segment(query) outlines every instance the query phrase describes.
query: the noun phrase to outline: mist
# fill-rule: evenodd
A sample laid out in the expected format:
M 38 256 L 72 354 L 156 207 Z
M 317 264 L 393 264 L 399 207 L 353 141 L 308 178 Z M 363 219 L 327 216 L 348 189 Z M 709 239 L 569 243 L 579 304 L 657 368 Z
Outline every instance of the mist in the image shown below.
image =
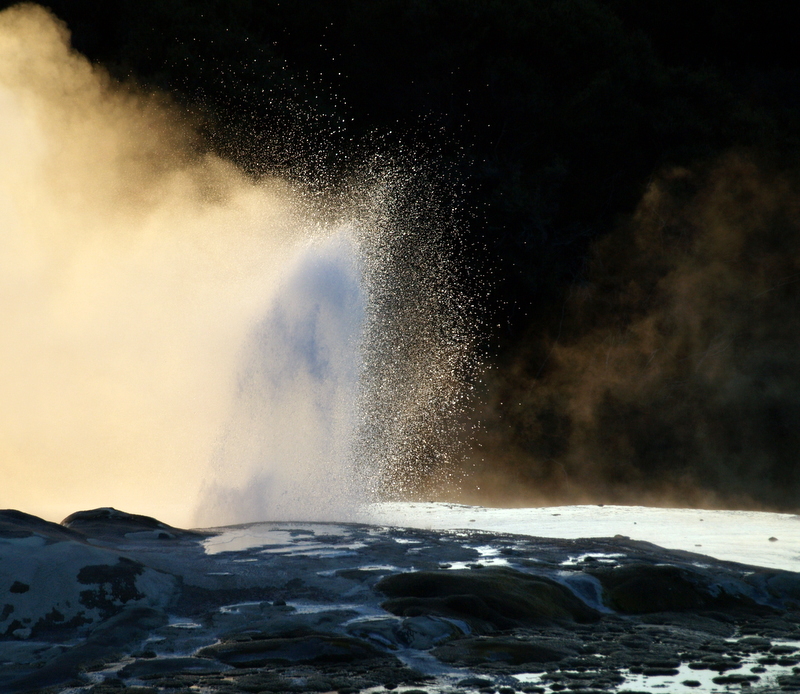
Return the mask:
M 797 173 L 749 150 L 661 172 L 651 180 L 637 208 L 594 243 L 584 267 L 559 306 L 543 307 L 556 320 L 538 322 L 496 366 L 481 374 L 475 348 L 484 327 L 476 297 L 489 289 L 458 265 L 452 200 L 429 164 L 380 152 L 324 192 L 326 183 L 249 176 L 210 150 L 193 117 L 166 96 L 116 81 L 71 49 L 68 28 L 42 8 L 25 4 L 0 13 L 0 290 L 5 325 L 0 338 L 0 456 L 4 478 L 1 502 L 56 521 L 79 508 L 114 506 L 188 526 L 283 518 L 344 518 L 368 499 L 454 499 L 485 504 L 616 503 L 795 510 L 800 481 L 795 463 L 800 419 L 798 341 Z
M 595 246 L 584 280 L 573 285 L 564 305 L 560 322 L 549 336 L 532 341 L 505 377 L 497 380 L 495 394 L 482 413 L 488 423 L 481 449 L 475 449 L 476 479 L 484 496 L 515 503 L 624 503 L 725 508 L 796 510 L 800 481 L 796 457 L 800 446 L 800 359 L 797 348 L 800 343 L 800 270 L 797 181 L 791 172 L 751 153 L 737 152 L 705 165 L 667 170 L 653 180 L 634 214 Z
M 240 346 L 287 263 L 287 248 L 304 236 L 287 187 L 273 180 L 254 186 L 227 163 L 197 150 L 190 131 L 165 100 L 117 85 L 70 48 L 67 29 L 41 8 L 23 5 L 0 13 L 0 181 L 0 216 L 2 220 L 0 290 L 4 326 L 0 336 L 0 458 L 3 468 L 3 503 L 57 520 L 76 508 L 111 505 L 155 513 L 178 524 L 187 521 L 214 444 L 215 424 L 225 416 Z
M 474 373 L 473 328 L 454 288 L 448 223 L 427 180 L 381 152 L 327 195 L 319 187 L 262 176 L 257 181 L 209 151 L 192 118 L 165 96 L 117 82 L 70 48 L 69 30 L 43 8 L 23 4 L 0 12 L 0 299 L 5 326 L 0 336 L 0 459 L 3 472 L 2 504 L 57 521 L 77 509 L 113 506 L 183 526 L 297 518 L 320 520 L 351 518 L 366 500 L 399 494 L 451 480 L 469 373 Z

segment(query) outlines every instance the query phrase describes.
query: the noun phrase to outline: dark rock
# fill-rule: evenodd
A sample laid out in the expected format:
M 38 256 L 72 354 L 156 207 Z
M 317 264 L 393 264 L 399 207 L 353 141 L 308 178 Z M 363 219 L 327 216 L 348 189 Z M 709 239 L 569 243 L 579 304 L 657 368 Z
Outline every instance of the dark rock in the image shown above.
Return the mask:
M 769 650 L 771 654 L 780 655 L 785 655 L 794 653 L 798 650 L 797 647 L 780 644 L 772 646 Z
M 164 614 L 152 609 L 134 607 L 127 609 L 94 630 L 84 642 L 53 659 L 34 673 L 17 679 L 5 685 L 1 691 L 8 693 L 34 691 L 65 682 L 77 676 L 80 672 L 121 657 L 135 644 L 140 641 L 152 630 L 166 623 L 167 619 Z
M 731 660 L 721 660 L 714 662 L 709 662 L 706 669 L 719 672 L 721 673 L 730 670 L 735 670 L 741 668 L 741 663 Z
M 446 571 L 424 571 L 396 574 L 380 579 L 375 588 L 391 598 L 383 604 L 384 609 L 397 615 L 410 617 L 427 614 L 463 620 L 479 633 L 536 624 L 544 624 L 563 621 L 591 622 L 599 620 L 599 614 L 576 597 L 571 591 L 553 580 L 503 568 L 486 568 L 479 572 L 466 570 Z
M 625 636 L 619 639 L 619 643 L 631 649 L 640 650 L 649 650 L 653 644 L 652 640 L 641 635 L 635 635 Z
M 557 662 L 569 656 L 578 655 L 580 644 L 576 641 L 555 638 L 535 637 L 521 639 L 497 636 L 465 638 L 450 642 L 431 651 L 437 658 L 445 662 L 458 665 L 472 666 L 490 663 L 504 663 L 514 665 L 520 665 L 524 663 L 540 663 Z
M 700 646 L 701 650 L 719 654 L 724 654 L 728 652 L 729 646 L 728 644 L 720 642 L 709 642 Z
M 642 670 L 642 674 L 646 676 L 674 676 L 679 674 L 679 669 L 660 667 L 643 667 Z
M 643 623 L 652 624 L 666 624 L 725 638 L 733 637 L 736 632 L 736 627 L 730 619 L 711 611 L 696 612 L 692 611 L 684 611 L 680 612 L 657 612 L 642 615 L 641 619 Z
M 776 598 L 786 606 L 796 609 L 800 606 L 800 574 L 795 572 L 783 571 L 769 572 L 771 573 L 756 574 L 750 579 L 754 581 L 758 580 L 758 578 L 763 577 L 768 593 Z
M 44 538 L 49 542 L 56 542 L 66 540 L 84 540 L 85 538 L 79 533 L 29 514 L 10 509 L 0 510 L 0 537 L 11 539 L 29 537 L 34 534 Z
M 716 684 L 726 685 L 733 684 L 733 685 L 738 684 L 750 683 L 759 681 L 760 677 L 756 675 L 751 675 L 734 674 L 730 675 L 727 675 L 715 677 L 711 680 Z
M 342 577 L 362 583 L 376 580 L 390 572 L 388 569 L 362 569 L 348 569 L 337 571 L 337 575 Z
M 0 612 L 0 636 L 16 639 L 43 638 L 57 638 L 57 633 L 85 634 L 100 622 L 133 605 L 151 607 L 162 606 L 172 599 L 177 589 L 177 579 L 153 570 L 114 551 L 89 544 L 81 533 L 14 511 L 2 511 L 0 515 L 0 534 L 5 539 L 0 548 L 0 592 L 5 592 L 5 600 Z
M 420 616 L 401 619 L 394 617 L 382 619 L 369 619 L 352 621 L 346 628 L 348 633 L 356 637 L 372 641 L 385 647 L 394 648 L 400 647 L 421 650 L 427 650 L 450 640 L 464 636 L 466 627 L 462 628 L 450 621 L 442 618 L 430 616 Z
M 27 592 L 30 590 L 30 586 L 19 581 L 15 581 L 9 589 L 9 592 L 14 593 L 22 594 Z
M 170 690 L 177 690 L 182 694 L 188 694 L 192 687 L 196 686 L 197 682 L 197 676 L 193 675 L 177 675 L 175 676 L 167 676 L 155 679 L 151 682 L 157 687 L 157 691 Z M 243 690 L 237 688 L 232 691 L 239 692 Z M 96 687 L 92 689 L 92 694 L 94 694 Z M 226 694 L 232 690 L 224 690 Z M 126 690 L 125 694 L 128 694 Z
M 655 669 L 665 669 L 670 670 L 679 668 L 681 663 L 680 660 L 671 660 L 665 661 L 653 660 L 649 660 L 644 663 L 645 667 Z
M 61 522 L 61 526 L 79 532 L 88 537 L 109 541 L 120 540 L 130 535 L 138 539 L 169 540 L 181 536 L 202 536 L 202 533 L 175 528 L 148 516 L 131 514 L 108 507 L 73 513 Z
M 634 563 L 610 568 L 588 569 L 603 585 L 608 606 L 617 611 L 630 614 L 642 614 L 660 612 L 694 611 L 712 607 L 720 602 L 720 598 L 713 593 L 703 577 L 684 568 L 675 566 Z
M 215 659 L 238 668 L 263 667 L 270 664 L 279 663 L 350 663 L 365 660 L 391 658 L 364 641 L 350 637 L 319 634 L 314 634 L 289 638 L 268 638 L 240 641 L 231 640 L 203 648 L 197 653 L 198 657 Z
M 155 658 L 138 660 L 123 667 L 118 674 L 121 678 L 147 679 L 156 675 L 188 673 L 210 673 L 223 671 L 228 669 L 226 665 L 206 658 L 192 657 L 171 657 L 169 658 Z
M 488 687 L 492 685 L 492 681 L 484 678 L 476 677 L 468 677 L 457 682 L 457 686 L 465 688 L 479 688 Z
M 115 565 L 102 564 L 85 566 L 78 571 L 77 578 L 78 583 L 95 587 L 80 592 L 80 602 L 89 609 L 98 609 L 103 620 L 119 612 L 124 604 L 133 601 L 141 600 L 146 595 L 137 588 L 136 580 L 144 571 L 144 565 L 121 556 Z

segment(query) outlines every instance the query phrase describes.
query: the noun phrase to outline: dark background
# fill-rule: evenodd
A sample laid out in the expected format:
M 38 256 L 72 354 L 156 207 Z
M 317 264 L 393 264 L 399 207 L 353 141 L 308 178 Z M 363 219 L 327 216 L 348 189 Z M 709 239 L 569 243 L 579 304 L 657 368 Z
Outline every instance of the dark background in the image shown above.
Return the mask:
M 380 150 L 402 165 L 438 172 L 458 236 L 465 293 L 480 285 L 486 376 L 467 419 L 478 426 L 463 463 L 464 498 L 489 502 L 643 502 L 793 509 L 800 507 L 800 331 L 796 274 L 800 260 L 795 176 L 800 118 L 800 62 L 795 44 L 797 19 L 781 0 L 313 0 L 53 0 L 42 3 L 67 23 L 76 49 L 120 78 L 170 93 L 202 127 L 208 145 L 256 177 L 275 172 L 323 189 L 333 187 Z

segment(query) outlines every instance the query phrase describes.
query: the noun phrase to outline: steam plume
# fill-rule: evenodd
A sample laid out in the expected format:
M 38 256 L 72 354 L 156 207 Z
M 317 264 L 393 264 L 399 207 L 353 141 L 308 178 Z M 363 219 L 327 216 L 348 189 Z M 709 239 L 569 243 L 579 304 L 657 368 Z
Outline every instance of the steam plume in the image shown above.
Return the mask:
M 800 268 L 797 183 L 790 174 L 779 173 L 741 153 L 705 168 L 670 170 L 652 183 L 632 220 L 599 244 L 585 284 L 575 287 L 564 308 L 561 334 L 517 364 L 514 378 L 525 385 L 501 387 L 495 405 L 505 413 L 514 430 L 516 466 L 493 454 L 497 442 L 486 440 L 495 469 L 495 478 L 484 482 L 501 490 L 513 479 L 538 501 L 584 501 L 797 509 L 800 480 L 797 452 L 800 448 L 800 320 Z M 497 419 L 491 431 L 503 438 Z
M 1 503 L 56 520 L 79 508 L 113 505 L 184 526 L 303 515 L 320 518 L 345 513 L 357 499 L 395 487 L 406 462 L 414 465 L 412 438 L 426 439 L 426 454 L 442 464 L 446 437 L 432 434 L 460 411 L 470 340 L 466 320 L 454 303 L 441 230 L 432 219 L 425 243 L 410 242 L 411 224 L 423 229 L 422 211 L 391 161 L 366 167 L 364 179 L 345 181 L 335 200 L 309 199 L 279 180 L 250 181 L 229 163 L 207 152 L 184 115 L 164 98 L 118 84 L 71 49 L 67 28 L 41 7 L 23 4 L 0 13 L 0 308 L 0 462 L 3 478 Z
M 40 7 L 24 5 L 0 13 L 0 213 L 2 220 L 0 290 L 4 328 L 0 334 L 0 406 L 3 503 L 56 519 L 77 507 L 118 504 L 184 522 L 206 468 L 206 457 L 227 404 L 238 348 L 286 262 L 286 246 L 301 235 L 286 188 L 276 181 L 253 186 L 225 162 L 197 151 L 190 128 L 184 128 L 164 100 L 114 85 L 104 73 L 70 50 L 67 29 Z

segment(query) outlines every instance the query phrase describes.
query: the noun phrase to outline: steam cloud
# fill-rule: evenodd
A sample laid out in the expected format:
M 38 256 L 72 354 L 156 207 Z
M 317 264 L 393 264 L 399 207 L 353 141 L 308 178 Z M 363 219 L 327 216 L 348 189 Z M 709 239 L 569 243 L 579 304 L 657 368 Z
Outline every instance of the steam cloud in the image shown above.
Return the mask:
M 800 489 L 800 351 L 800 275 L 798 185 L 790 175 L 776 173 L 766 164 L 757 164 L 752 156 L 736 154 L 705 168 L 672 170 L 653 182 L 631 221 L 598 244 L 587 284 L 575 287 L 564 308 L 561 333 L 519 362 L 513 376 L 526 386 L 500 387 L 494 407 L 506 415 L 516 447 L 511 463 L 496 454 L 498 440 L 506 436 L 495 419 L 484 442 L 493 470 L 483 469 L 483 484 L 501 494 L 515 483 L 539 501 L 648 503 L 686 506 L 797 509 Z
M 399 194 L 405 183 L 392 165 L 373 167 L 363 181 L 344 181 L 335 201 L 309 200 L 279 180 L 250 181 L 229 163 L 207 152 L 184 115 L 165 98 L 116 83 L 69 47 L 68 29 L 38 5 L 22 5 L 0 12 L 0 310 L 0 464 L 2 468 L 2 504 L 56 520 L 80 508 L 112 505 L 180 525 L 240 522 L 279 517 L 325 518 L 352 510 L 355 501 L 383 492 L 435 477 L 429 469 L 410 474 L 404 464 L 430 460 L 447 476 L 448 423 L 461 411 L 470 344 L 468 320 L 455 304 L 440 234 L 433 228 L 423 243 L 410 242 L 410 225 L 423 226 L 428 196 Z
M 190 133 L 163 100 L 112 84 L 108 77 L 70 49 L 67 29 L 40 7 L 25 5 L 0 13 L 0 206 L 0 298 L 4 325 L 0 335 L 0 460 L 3 466 L 3 503 L 58 520 L 74 508 L 110 505 L 156 513 L 175 522 L 186 522 L 207 467 L 207 458 L 232 392 L 230 381 L 242 342 L 280 276 L 291 244 L 302 236 L 289 193 L 277 181 L 254 186 L 223 161 L 198 151 Z
M 117 84 L 69 48 L 68 30 L 44 9 L 26 4 L 0 13 L 0 402 L 1 503 L 57 520 L 78 508 L 113 505 L 179 524 L 249 521 L 271 515 L 343 514 L 350 494 L 419 495 L 458 481 L 453 446 L 461 432 L 455 424 L 468 403 L 464 384 L 474 370 L 470 308 L 452 289 L 441 231 L 413 234 L 440 215 L 423 190 L 397 196 L 402 185 L 383 169 L 371 173 L 337 211 L 314 209 L 280 180 L 250 181 L 228 163 L 206 152 L 183 115 L 164 98 Z M 800 267 L 797 181 L 739 154 L 709 167 L 668 172 L 653 182 L 634 217 L 597 246 L 588 281 L 572 290 L 557 334 L 528 346 L 508 376 L 498 377 L 481 418 L 488 422 L 475 458 L 476 501 L 559 502 L 589 501 L 797 509 L 800 486 L 800 356 Z M 294 428 L 294 439 L 275 436 Z

